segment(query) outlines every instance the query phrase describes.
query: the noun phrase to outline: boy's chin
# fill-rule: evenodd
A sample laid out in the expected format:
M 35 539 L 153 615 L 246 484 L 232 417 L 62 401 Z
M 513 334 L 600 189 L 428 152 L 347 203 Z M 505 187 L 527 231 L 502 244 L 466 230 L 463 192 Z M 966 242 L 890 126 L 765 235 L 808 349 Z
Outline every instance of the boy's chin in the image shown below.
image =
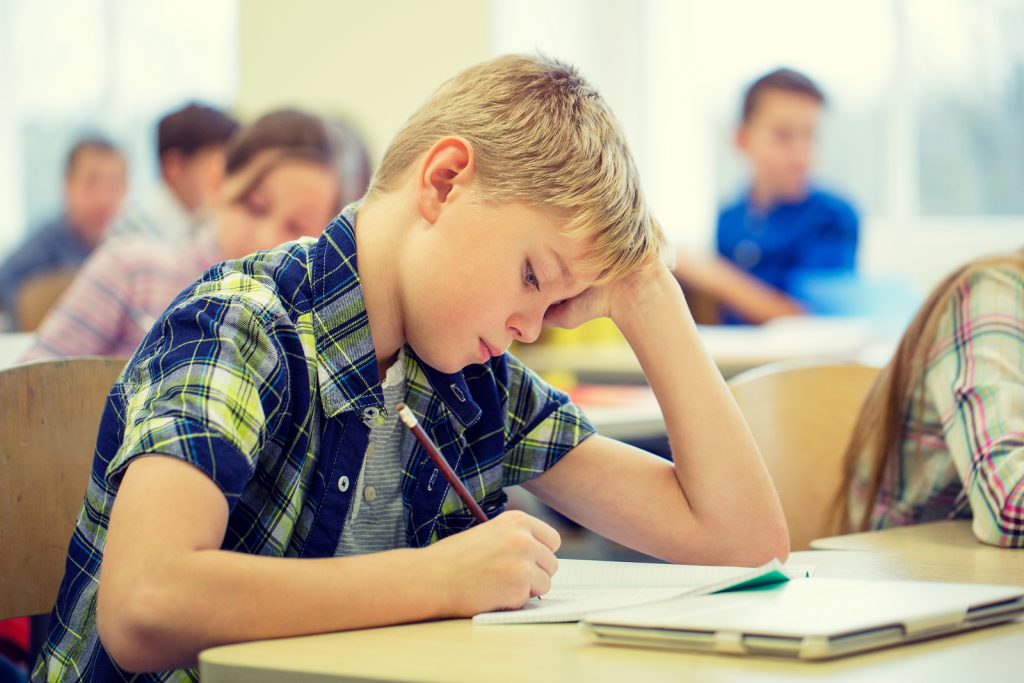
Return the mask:
M 455 374 L 474 364 L 473 360 L 467 358 L 464 354 L 461 358 L 456 354 L 444 349 L 425 349 L 421 350 L 415 347 L 411 347 L 419 359 L 435 370 L 448 374 Z

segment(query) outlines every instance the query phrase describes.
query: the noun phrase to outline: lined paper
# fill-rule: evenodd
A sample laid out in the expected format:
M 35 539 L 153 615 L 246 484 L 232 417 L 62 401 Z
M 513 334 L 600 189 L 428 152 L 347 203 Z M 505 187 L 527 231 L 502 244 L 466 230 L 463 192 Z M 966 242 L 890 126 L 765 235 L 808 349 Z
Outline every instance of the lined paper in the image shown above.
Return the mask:
M 783 566 L 777 559 L 758 568 L 659 564 L 655 563 L 611 562 L 584 560 L 560 560 L 559 569 L 553 578 L 551 590 L 540 600 L 534 598 L 518 610 L 490 612 L 476 615 L 473 619 L 474 624 L 512 624 L 568 622 L 579 621 L 585 614 L 671 599 L 686 595 L 699 595 L 806 577 L 813 573 L 813 567 L 804 565 Z

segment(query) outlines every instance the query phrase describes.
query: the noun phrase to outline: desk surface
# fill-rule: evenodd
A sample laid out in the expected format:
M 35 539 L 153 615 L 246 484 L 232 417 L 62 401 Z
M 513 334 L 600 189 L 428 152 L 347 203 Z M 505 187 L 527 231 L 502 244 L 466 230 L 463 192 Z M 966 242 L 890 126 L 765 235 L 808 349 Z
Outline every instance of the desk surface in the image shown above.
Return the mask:
M 723 375 L 728 377 L 748 369 L 773 362 L 801 359 L 820 358 L 866 362 L 886 361 L 891 353 L 892 341 L 873 337 L 866 322 L 846 319 L 805 317 L 779 320 L 760 326 L 700 326 L 700 333 L 705 346 Z M 541 373 L 553 371 L 574 371 L 586 381 L 602 381 L 606 379 L 645 381 L 638 361 L 630 348 L 623 344 L 596 344 L 583 346 L 563 345 L 518 345 L 514 352 L 527 366 Z
M 586 642 L 575 625 L 475 626 L 464 619 L 224 646 L 203 652 L 200 658 L 203 683 L 280 681 L 445 681 L 473 683 L 488 679 L 508 681 L 674 681 L 678 680 L 723 681 L 791 681 L 795 679 L 826 679 L 831 681 L 986 680 L 1011 680 L 1020 676 L 1019 652 L 1024 651 L 1024 622 L 829 662 L 807 663 L 603 646 Z M 933 578 L 970 580 L 961 570 L 919 572 L 906 569 L 894 554 L 850 551 L 809 551 L 793 553 L 790 562 L 816 564 L 816 576 L 842 578 Z
M 584 412 L 602 435 L 621 440 L 644 439 L 667 435 L 667 431 L 661 411 L 652 389 L 648 386 L 598 385 L 580 385 L 569 391 L 570 397 Z
M 865 551 L 891 557 L 907 558 L 923 578 L 933 578 L 934 574 L 944 572 L 954 576 L 953 580 L 1024 585 L 1024 549 L 1003 549 L 982 543 L 974 537 L 970 521 L 944 521 L 813 540 L 810 548 L 818 550 L 851 551 Z

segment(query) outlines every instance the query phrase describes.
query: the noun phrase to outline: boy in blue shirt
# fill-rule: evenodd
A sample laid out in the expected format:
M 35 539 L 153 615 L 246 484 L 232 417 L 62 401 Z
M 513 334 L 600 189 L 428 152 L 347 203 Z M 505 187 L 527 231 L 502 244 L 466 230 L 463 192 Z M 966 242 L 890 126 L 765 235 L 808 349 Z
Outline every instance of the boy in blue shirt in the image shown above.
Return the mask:
M 810 301 L 800 301 L 798 295 L 807 278 L 853 272 L 858 240 L 858 219 L 855 210 L 843 199 L 814 186 L 809 179 L 816 149 L 817 129 L 825 97 L 816 84 L 803 74 L 789 69 L 779 69 L 759 78 L 749 87 L 744 98 L 741 124 L 736 135 L 736 144 L 749 161 L 753 177 L 750 187 L 736 203 L 723 209 L 718 218 L 716 237 L 718 255 L 773 290 L 790 306 L 773 309 L 781 313 L 794 312 L 814 304 Z M 727 317 L 730 322 L 742 320 L 759 322 L 772 316 L 770 311 L 744 310 L 742 316 L 733 311 Z
M 406 123 L 388 149 L 364 201 L 345 208 L 319 239 L 306 239 L 214 267 L 172 303 L 130 360 L 107 400 L 90 481 L 35 680 L 102 680 L 195 681 L 198 652 L 225 643 L 452 617 L 518 606 L 549 589 L 560 539 L 554 528 L 521 512 L 504 512 L 506 486 L 521 484 L 565 515 L 618 542 L 674 562 L 751 565 L 788 554 L 788 535 L 776 494 L 749 431 L 717 370 L 705 352 L 678 285 L 660 260 L 665 241 L 645 202 L 624 137 L 599 95 L 572 68 L 547 59 L 509 56 L 471 68 L 444 84 Z M 505 351 L 512 340 L 533 342 L 544 325 L 573 326 L 602 315 L 612 318 L 635 350 L 662 406 L 675 455 L 674 463 L 598 435 L 581 410 Z M 396 416 L 400 401 L 406 402 L 489 518 L 480 526 Z

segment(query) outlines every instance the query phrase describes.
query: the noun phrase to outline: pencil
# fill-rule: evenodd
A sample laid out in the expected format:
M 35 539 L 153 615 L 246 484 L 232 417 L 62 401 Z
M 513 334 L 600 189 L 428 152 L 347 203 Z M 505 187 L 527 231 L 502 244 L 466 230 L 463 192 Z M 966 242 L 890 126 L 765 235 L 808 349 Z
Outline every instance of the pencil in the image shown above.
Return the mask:
M 403 403 L 399 403 L 397 407 L 400 419 L 412 433 L 434 463 L 444 476 L 463 502 L 470 510 L 478 523 L 488 522 L 488 518 L 434 444 L 430 438 L 419 424 L 417 419 L 409 407 Z

